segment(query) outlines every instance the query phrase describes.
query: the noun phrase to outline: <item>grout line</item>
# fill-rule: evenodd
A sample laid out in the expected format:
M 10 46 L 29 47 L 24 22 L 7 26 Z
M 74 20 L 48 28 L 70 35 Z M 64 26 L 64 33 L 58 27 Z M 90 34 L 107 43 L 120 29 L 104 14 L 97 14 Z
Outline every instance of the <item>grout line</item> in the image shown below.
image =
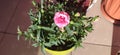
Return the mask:
M 83 42 L 83 44 L 87 44 L 94 45 L 103 46 L 107 47 L 111 47 L 113 46 L 103 44 L 99 44 L 93 43 Z
M 8 30 L 9 26 L 10 25 L 12 20 L 13 20 L 13 16 L 14 17 L 17 10 L 18 6 L 20 2 L 20 0 L 19 0 L 16 6 L 12 16 L 11 16 L 6 29 L 5 28 L 5 32 Z
M 0 40 L 0 46 L 2 42 L 3 42 L 4 38 L 4 37 L 4 32 Z
M 17 34 L 5 32 L 0 32 L 0 33 L 5 34 L 17 35 Z
M 0 40 L 0 46 L 3 41 L 5 37 L 5 34 L 7 34 L 6 31 L 8 30 L 9 26 L 9 25 L 13 19 L 14 16 L 17 10 L 18 6 L 20 2 L 20 0 L 17 2 L 17 4 L 14 11 L 13 12 L 12 16 L 10 18 L 10 20 L 9 20 L 7 25 L 5 29 L 5 32 L 0 32 L 1 33 L 3 33 L 3 35 L 1 39 Z M 8 34 L 10 34 L 9 32 Z

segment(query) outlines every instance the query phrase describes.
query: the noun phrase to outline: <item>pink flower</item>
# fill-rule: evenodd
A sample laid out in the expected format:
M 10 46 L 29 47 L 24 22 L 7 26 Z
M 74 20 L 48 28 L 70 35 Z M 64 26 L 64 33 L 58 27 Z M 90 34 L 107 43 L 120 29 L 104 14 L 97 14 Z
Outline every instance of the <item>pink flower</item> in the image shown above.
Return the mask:
M 68 25 L 70 21 L 70 16 L 68 15 L 69 14 L 63 11 L 59 11 L 61 12 L 56 12 L 54 16 L 54 21 L 56 25 L 60 28 L 62 28 Z

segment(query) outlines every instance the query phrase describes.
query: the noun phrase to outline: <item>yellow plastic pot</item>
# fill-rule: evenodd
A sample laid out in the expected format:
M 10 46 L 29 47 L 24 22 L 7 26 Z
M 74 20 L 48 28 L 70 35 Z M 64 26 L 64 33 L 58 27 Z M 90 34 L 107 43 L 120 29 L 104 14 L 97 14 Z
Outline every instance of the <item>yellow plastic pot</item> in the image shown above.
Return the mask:
M 61 51 L 56 51 L 45 48 L 45 49 L 49 54 L 54 55 L 66 55 L 71 52 L 71 51 L 75 49 L 75 47 L 73 47 L 67 50 Z

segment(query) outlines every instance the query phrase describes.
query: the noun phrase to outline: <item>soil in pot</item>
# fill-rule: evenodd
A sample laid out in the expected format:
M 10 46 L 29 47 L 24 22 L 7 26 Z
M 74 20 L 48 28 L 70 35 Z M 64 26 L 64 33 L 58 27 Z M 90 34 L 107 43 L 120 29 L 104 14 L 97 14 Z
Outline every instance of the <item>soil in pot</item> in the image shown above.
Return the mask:
M 65 44 L 60 44 L 62 45 L 56 46 L 54 45 L 50 47 L 46 47 L 46 48 L 56 51 L 60 51 L 67 50 L 73 47 L 74 46 L 74 42 L 66 41 Z

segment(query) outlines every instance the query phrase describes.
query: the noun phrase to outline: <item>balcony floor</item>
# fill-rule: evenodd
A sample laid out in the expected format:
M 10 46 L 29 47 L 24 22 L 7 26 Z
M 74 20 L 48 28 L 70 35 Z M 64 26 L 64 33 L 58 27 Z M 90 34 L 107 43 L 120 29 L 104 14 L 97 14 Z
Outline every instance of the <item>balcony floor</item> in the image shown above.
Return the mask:
M 39 48 L 35 48 L 31 46 L 31 43 L 33 43 L 29 41 L 25 41 L 23 37 L 19 40 L 17 40 L 17 27 L 20 26 L 23 30 L 27 30 L 25 29 L 30 25 L 30 21 L 28 16 L 27 13 L 32 6 L 31 1 L 33 0 L 0 0 L 0 55 L 42 55 L 40 51 L 39 52 Z M 98 20 L 99 21 L 97 21 L 93 23 L 94 25 L 94 31 L 87 36 L 83 43 L 83 46 L 85 47 L 79 48 L 78 48 L 71 53 L 71 55 L 117 55 L 117 52 L 120 51 L 120 25 L 115 25 L 105 19 L 105 18 L 102 14 L 100 8 L 101 0 L 98 0 L 91 9 L 88 10 L 87 15 L 88 16 L 93 16 L 98 15 L 100 16 Z

